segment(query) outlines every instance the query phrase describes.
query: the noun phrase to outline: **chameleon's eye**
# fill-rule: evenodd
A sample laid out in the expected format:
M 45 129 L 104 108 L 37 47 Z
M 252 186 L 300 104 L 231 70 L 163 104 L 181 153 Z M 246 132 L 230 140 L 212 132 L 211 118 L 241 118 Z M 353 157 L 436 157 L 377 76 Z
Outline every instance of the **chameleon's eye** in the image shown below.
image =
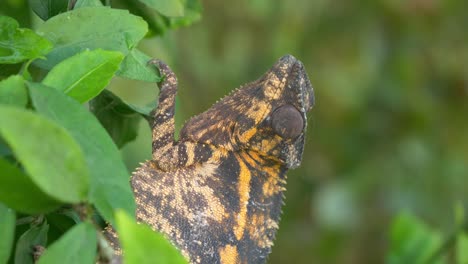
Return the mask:
M 304 122 L 303 118 L 301 114 L 294 106 L 290 105 L 285 105 L 278 108 L 273 112 L 271 120 L 271 124 L 274 131 L 280 136 L 284 138 L 289 139 L 295 138 L 301 134 L 304 127 Z

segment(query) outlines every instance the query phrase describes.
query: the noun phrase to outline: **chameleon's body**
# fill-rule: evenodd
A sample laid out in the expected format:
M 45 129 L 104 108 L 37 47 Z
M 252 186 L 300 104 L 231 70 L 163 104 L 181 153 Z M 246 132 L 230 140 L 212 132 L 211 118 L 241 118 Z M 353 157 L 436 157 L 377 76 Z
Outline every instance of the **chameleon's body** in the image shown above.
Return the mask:
M 299 166 L 302 156 L 306 126 L 306 112 L 311 109 L 314 103 L 313 91 L 302 63 L 291 56 L 284 56 L 260 79 L 240 88 L 218 102 L 205 112 L 189 120 L 181 130 L 179 140 L 174 141 L 174 110 L 177 85 L 174 73 L 163 63 L 155 61 L 165 78 L 160 89 L 159 104 L 153 113 L 153 159 L 142 164 L 134 173 L 131 182 L 136 199 L 138 220 L 147 223 L 167 236 L 182 252 L 191 263 L 264 263 L 271 249 L 280 218 L 286 181 L 286 170 Z

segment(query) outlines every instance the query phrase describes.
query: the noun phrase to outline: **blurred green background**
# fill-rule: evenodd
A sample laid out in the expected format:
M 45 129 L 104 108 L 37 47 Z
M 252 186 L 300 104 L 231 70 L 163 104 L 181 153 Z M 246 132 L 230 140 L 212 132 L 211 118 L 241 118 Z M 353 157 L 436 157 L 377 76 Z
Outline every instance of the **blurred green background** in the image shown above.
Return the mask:
M 310 115 L 306 147 L 301 168 L 290 171 L 283 217 L 269 263 L 384 263 L 389 245 L 389 230 L 392 219 L 400 212 L 406 211 L 416 215 L 429 225 L 447 235 L 454 229 L 454 207 L 457 202 L 467 206 L 468 193 L 468 2 L 463 0 L 388 0 L 366 1 L 254 0 L 232 1 L 204 0 L 202 20 L 194 25 L 144 40 L 139 47 L 152 57 L 164 59 L 173 69 L 179 78 L 179 91 L 176 117 L 180 129 L 184 120 L 209 108 L 214 102 L 242 84 L 257 79 L 283 54 L 292 54 L 304 63 L 315 90 L 316 104 Z M 157 87 L 153 84 L 115 78 L 109 88 L 128 102 L 142 105 L 157 99 Z M 130 171 L 151 155 L 149 127 L 141 121 L 139 138 L 122 149 Z M 14 17 L 23 24 L 20 15 Z
M 408 0 L 353 1 L 299 0 L 290 1 L 268 0 L 232 1 L 207 0 L 202 2 L 204 8 L 202 20 L 192 26 L 168 33 L 161 38 L 147 40 L 140 47 L 152 56 L 165 59 L 177 73 L 180 82 L 177 115 L 180 125 L 188 118 L 205 110 L 235 87 L 259 77 L 283 54 L 292 54 L 303 61 L 315 90 L 316 104 L 310 115 L 306 147 L 301 167 L 289 173 L 286 202 L 278 235 L 268 263 L 385 263 L 390 225 L 395 214 L 407 210 L 447 236 L 454 228 L 454 206 L 457 201 L 466 204 L 468 196 L 468 1 Z M 115 79 L 113 90 L 132 102 L 145 103 L 157 93 L 154 85 L 140 85 Z M 124 154 L 131 167 L 150 156 L 149 129 L 144 124 L 140 139 L 124 148 Z

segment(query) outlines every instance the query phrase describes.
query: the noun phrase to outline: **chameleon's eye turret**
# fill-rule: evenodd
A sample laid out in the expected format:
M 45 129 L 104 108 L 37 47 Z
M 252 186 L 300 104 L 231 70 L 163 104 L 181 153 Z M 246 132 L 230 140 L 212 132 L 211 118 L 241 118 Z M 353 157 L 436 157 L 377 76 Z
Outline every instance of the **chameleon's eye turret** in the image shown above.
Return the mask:
M 302 132 L 304 128 L 304 121 L 302 115 L 294 106 L 290 105 L 285 105 L 276 109 L 273 113 L 271 119 L 271 125 L 274 132 L 283 138 L 288 139 L 293 139 L 299 136 Z

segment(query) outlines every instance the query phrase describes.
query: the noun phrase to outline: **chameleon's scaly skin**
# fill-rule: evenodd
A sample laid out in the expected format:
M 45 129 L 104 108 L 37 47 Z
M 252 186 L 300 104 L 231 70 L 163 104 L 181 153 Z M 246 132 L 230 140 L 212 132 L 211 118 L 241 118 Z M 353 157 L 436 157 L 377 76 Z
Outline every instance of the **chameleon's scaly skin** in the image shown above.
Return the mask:
M 313 90 L 302 63 L 288 54 L 281 58 L 263 77 L 238 89 L 218 102 L 205 112 L 190 119 L 182 129 L 178 141 L 174 141 L 174 111 L 177 82 L 174 73 L 163 62 L 155 61 L 165 78 L 161 86 L 158 106 L 153 113 L 153 159 L 144 163 L 134 172 L 131 182 L 136 199 L 138 220 L 147 223 L 167 236 L 182 252 L 191 263 L 265 263 L 278 228 L 286 181 L 286 170 L 299 166 L 302 156 L 307 119 L 305 114 L 314 104 Z

